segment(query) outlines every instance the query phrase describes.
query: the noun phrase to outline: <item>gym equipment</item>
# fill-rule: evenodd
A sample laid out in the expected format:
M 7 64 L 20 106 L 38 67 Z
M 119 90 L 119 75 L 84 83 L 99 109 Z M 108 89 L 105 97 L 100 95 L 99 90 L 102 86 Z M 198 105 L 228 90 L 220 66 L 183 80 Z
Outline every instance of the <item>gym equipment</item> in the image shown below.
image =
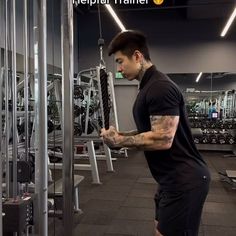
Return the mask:
M 75 84 L 74 87 L 74 99 L 77 99 L 84 100 L 83 89 L 80 85 Z
M 87 125 L 87 134 L 92 134 L 94 130 L 94 128 L 90 120 L 88 120 Z M 84 115 L 82 115 L 81 120 L 82 129 L 83 133 L 86 133 L 85 129 L 86 127 L 86 119 Z
M 61 178 L 54 183 L 51 184 L 48 188 L 48 194 L 49 198 L 52 198 L 56 200 L 55 203 L 54 208 L 52 211 L 49 211 L 49 216 L 54 216 L 54 209 L 56 210 L 56 215 L 61 217 L 62 215 L 62 201 L 63 193 L 62 189 L 63 183 Z M 80 208 L 79 207 L 79 186 L 80 182 L 84 179 L 84 177 L 80 175 L 74 175 L 74 200 L 75 198 L 74 205 L 74 212 L 77 213 L 81 214 L 82 212 Z
M 16 202 L 15 200 L 11 198 L 3 202 L 3 211 L 5 214 L 3 218 L 3 228 L 4 234 L 13 233 L 15 232 L 20 235 L 22 234 L 31 223 L 32 225 L 33 213 L 33 196 L 28 196 L 22 199 L 18 198 Z
M 34 162 L 32 167 L 32 162 L 24 161 L 17 161 L 17 182 L 22 183 L 29 183 L 33 181 L 32 176 L 32 175 L 34 172 Z M 11 160 L 10 162 L 10 171 L 11 181 L 13 181 L 13 164 Z
M 80 116 L 81 112 L 81 108 L 77 105 L 74 104 L 74 116 L 75 118 Z
M 102 116 L 104 121 L 104 125 L 105 129 L 108 129 L 109 127 L 109 122 L 110 106 L 110 99 L 108 89 L 108 75 L 105 71 L 104 69 L 100 69 L 100 83 L 101 87 L 102 105 Z
M 209 142 L 213 144 L 216 144 L 218 142 L 217 135 L 215 134 L 210 134 L 209 137 Z
M 48 133 L 50 133 L 54 131 L 54 125 L 52 121 L 50 120 L 49 119 L 47 123 L 48 127 Z
M 18 126 L 18 131 L 19 135 L 25 134 L 25 122 L 24 121 L 19 125 Z M 33 126 L 33 122 L 30 122 L 28 126 L 28 132 L 31 133 L 32 131 Z
M 77 136 L 81 136 L 83 132 L 83 128 L 82 127 L 79 123 L 74 123 L 74 135 Z
M 221 144 L 225 144 L 226 142 L 226 135 L 224 134 L 219 134 L 217 138 L 218 139 L 218 143 Z
M 226 143 L 231 144 L 231 145 L 235 143 L 235 137 L 231 134 L 227 134 L 226 137 Z

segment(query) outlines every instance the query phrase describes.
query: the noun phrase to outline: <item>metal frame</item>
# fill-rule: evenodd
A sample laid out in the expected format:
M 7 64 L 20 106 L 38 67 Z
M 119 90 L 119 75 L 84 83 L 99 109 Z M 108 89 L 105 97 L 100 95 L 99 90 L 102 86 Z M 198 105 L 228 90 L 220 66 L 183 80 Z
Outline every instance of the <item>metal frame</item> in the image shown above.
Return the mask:
M 13 164 L 13 198 L 16 200 L 18 194 L 17 187 L 17 147 L 18 143 L 17 130 L 17 114 L 16 116 L 17 108 L 17 88 L 16 83 L 17 85 L 16 78 L 16 28 L 16 5 L 15 1 L 17 0 L 12 0 L 12 22 L 11 26 L 12 40 L 12 78 L 11 76 L 12 82 L 12 110 L 12 121 L 13 119 L 12 128 L 13 148 L 13 154 L 12 158 Z
M 74 72 L 73 35 L 73 5 L 72 1 L 65 0 L 61 0 L 61 40 L 62 72 L 62 112 L 63 148 L 63 215 L 64 235 L 72 236 L 73 230 L 73 216 L 74 198 L 73 200 L 74 192 L 73 161 L 74 157 L 73 146 L 74 139 L 73 135 L 74 131 L 73 123 L 74 119 L 73 114 L 73 92 L 74 80 L 73 76 Z
M 29 84 L 28 77 L 29 72 L 28 69 L 28 9 L 27 4 L 28 0 L 24 0 L 24 19 L 23 26 L 24 36 L 23 40 L 24 44 L 24 106 L 25 112 L 24 116 L 25 126 L 25 143 L 26 157 L 26 161 L 28 161 L 29 157 L 28 148 L 29 150 L 29 141 L 28 122 L 29 122 L 28 118 L 29 114 L 28 107 L 29 103 L 28 102 L 28 82 Z
M 2 131 L 2 114 L 0 117 L 0 235 L 2 235 L 2 216 L 3 218 L 2 209 L 2 159 L 2 136 L 3 138 Z M 3 77 L 3 69 L 1 67 L 1 51 L 0 52 L 0 68 L 1 68 L 0 73 L 0 111 L 2 111 L 2 93 Z
M 36 153 L 35 158 L 35 176 L 36 190 L 35 188 L 37 202 L 36 219 L 37 233 L 41 236 L 48 236 L 48 208 L 47 204 L 48 194 L 47 188 L 48 184 L 48 167 L 47 144 L 47 58 L 46 53 L 47 39 L 46 41 L 47 33 L 47 27 L 46 0 L 37 0 L 35 7 L 37 7 L 37 16 L 37 22 L 33 29 L 38 29 L 38 36 L 36 31 L 34 40 L 35 58 L 35 101 L 35 149 Z
M 9 119 L 9 113 L 8 109 L 9 105 L 9 87 L 8 60 L 8 0 L 5 0 L 5 46 L 4 44 L 5 50 L 4 60 L 5 76 L 5 126 L 4 130 L 5 136 L 5 149 L 6 175 L 6 196 L 8 199 L 10 195 L 9 190 L 9 182 L 10 178 L 9 171 L 9 156 L 8 152 L 9 138 L 9 122 L 8 117 Z

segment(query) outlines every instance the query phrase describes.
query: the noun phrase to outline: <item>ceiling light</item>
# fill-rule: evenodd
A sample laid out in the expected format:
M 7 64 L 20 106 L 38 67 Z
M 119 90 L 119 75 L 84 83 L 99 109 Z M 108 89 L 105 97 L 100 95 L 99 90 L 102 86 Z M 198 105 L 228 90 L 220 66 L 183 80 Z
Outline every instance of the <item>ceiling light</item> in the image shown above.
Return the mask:
M 120 20 L 117 15 L 114 11 L 112 7 L 111 8 L 110 4 L 105 4 L 105 6 L 114 19 L 118 25 L 120 27 L 121 31 L 125 31 L 126 29 Z
M 228 20 L 228 21 L 225 26 L 221 34 L 221 37 L 224 37 L 225 36 L 233 21 L 236 15 L 236 6 L 233 12 Z
M 197 77 L 196 80 L 197 83 L 200 79 L 202 75 L 202 72 L 200 72 Z

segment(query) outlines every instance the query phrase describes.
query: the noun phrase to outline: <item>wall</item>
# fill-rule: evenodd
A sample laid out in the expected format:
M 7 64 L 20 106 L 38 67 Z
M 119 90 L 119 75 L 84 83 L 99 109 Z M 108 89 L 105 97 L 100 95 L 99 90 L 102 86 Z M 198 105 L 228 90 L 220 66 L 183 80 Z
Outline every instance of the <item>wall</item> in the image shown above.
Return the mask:
M 232 27 L 226 38 L 220 38 L 220 33 L 226 21 L 226 19 L 190 20 L 186 21 L 183 17 L 176 15 L 171 19 L 161 20 L 162 14 L 159 15 L 159 11 L 141 12 L 134 12 L 120 12 L 118 13 L 127 28 L 138 29 L 144 31 L 148 38 L 152 60 L 160 70 L 170 73 L 182 73 L 187 72 L 189 73 L 202 71 L 207 72 L 216 71 L 235 71 L 235 66 L 236 54 L 234 53 L 236 48 L 236 29 Z M 79 40 L 80 54 L 80 63 L 79 68 L 82 69 L 98 62 L 99 58 L 97 43 L 99 36 L 98 21 L 98 17 L 96 13 L 92 13 L 88 15 L 79 15 L 80 36 Z M 109 15 L 104 12 L 102 15 L 102 28 L 103 36 L 107 46 L 112 37 L 120 31 Z M 111 58 L 106 57 L 105 57 L 109 70 L 115 70 L 115 66 Z M 105 47 L 105 56 L 107 51 Z
M 168 73 L 186 73 L 213 72 L 236 71 L 235 60 L 236 62 L 236 29 L 232 27 L 226 38 L 220 38 L 220 33 L 227 19 L 223 18 L 203 19 L 191 19 L 187 20 L 183 14 L 170 9 L 161 11 L 157 10 L 153 11 L 143 11 L 139 12 L 135 11 L 128 12 L 119 10 L 118 14 L 127 28 L 138 29 L 146 33 L 149 43 L 150 51 L 152 60 L 156 65 L 159 70 Z M 80 34 L 79 41 L 79 69 L 89 68 L 99 64 L 99 52 L 97 42 L 99 35 L 98 13 L 92 13 L 88 15 L 84 14 L 79 16 L 79 30 Z M 135 126 L 132 120 L 132 114 L 126 112 L 132 110 L 132 102 L 135 99 L 133 89 L 137 89 L 137 86 L 125 86 L 128 82 L 124 80 L 115 81 L 116 86 L 115 87 L 120 126 L 122 128 L 133 129 Z M 104 48 L 104 56 L 108 69 L 113 72 L 117 70 L 112 57 L 108 58 L 106 47 L 114 35 L 120 31 L 106 11 L 101 12 L 102 33 L 106 44 Z M 125 96 L 129 102 L 124 102 Z M 208 81 L 209 88 L 210 90 L 210 82 Z M 190 87 L 191 83 L 187 82 Z

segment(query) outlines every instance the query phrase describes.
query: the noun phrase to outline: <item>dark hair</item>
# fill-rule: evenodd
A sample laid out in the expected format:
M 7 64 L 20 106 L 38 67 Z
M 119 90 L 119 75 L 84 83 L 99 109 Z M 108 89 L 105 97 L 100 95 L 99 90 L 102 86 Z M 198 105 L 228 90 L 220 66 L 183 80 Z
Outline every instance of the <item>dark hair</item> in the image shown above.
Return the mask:
M 149 52 L 147 45 L 146 38 L 144 34 L 138 31 L 132 30 L 127 30 L 129 31 L 124 31 L 117 34 L 110 43 L 108 47 L 108 52 L 109 56 L 112 54 L 116 53 L 117 51 L 121 51 L 125 56 L 131 57 L 133 54 L 135 50 L 139 50 L 143 55 L 146 60 L 150 61 L 150 57 Z

